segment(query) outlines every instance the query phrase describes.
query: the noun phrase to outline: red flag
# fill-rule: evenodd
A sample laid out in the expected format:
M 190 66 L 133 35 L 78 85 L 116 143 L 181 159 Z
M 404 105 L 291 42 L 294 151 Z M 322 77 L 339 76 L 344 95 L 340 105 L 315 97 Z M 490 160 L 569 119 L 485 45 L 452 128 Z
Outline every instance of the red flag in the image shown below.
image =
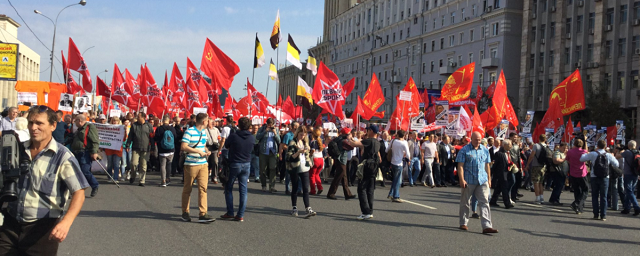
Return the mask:
M 314 100 L 318 106 L 328 111 L 335 116 L 341 119 L 345 118 L 342 108 L 345 99 L 342 86 L 336 74 L 332 72 L 329 68 L 325 66 L 323 62 L 320 62 L 312 95 Z
M 128 70 L 129 69 L 125 69 L 125 80 L 127 84 L 127 86 L 125 86 L 125 88 L 129 94 L 135 100 L 133 101 L 138 101 L 142 96 L 140 92 L 140 85 L 138 84 L 138 80 L 133 78 L 133 77 Z
M 565 129 L 565 133 L 563 137 L 563 141 L 570 143 L 574 136 L 573 137 L 573 132 L 574 128 L 571 119 L 571 117 L 570 116 Z
M 499 117 L 495 110 L 496 109 L 492 106 L 480 115 L 483 123 L 486 130 L 491 130 L 496 127 L 498 126 L 498 125 L 501 121 L 501 117 Z
M 175 94 L 175 96 L 179 97 L 175 100 L 177 100 L 182 103 L 182 96 L 183 98 L 185 92 L 184 85 L 184 79 L 180 72 L 179 67 L 178 69 L 177 63 L 174 62 L 174 63 L 171 75 L 171 79 L 169 83 L 169 87 Z
M 146 97 L 147 95 L 147 88 L 148 84 L 146 76 L 147 76 L 146 66 L 146 62 L 145 65 L 141 65 L 140 72 L 138 75 L 137 79 L 138 83 L 140 86 L 140 93 L 142 97 Z M 155 79 L 153 82 L 155 83 Z
M 545 133 L 545 128 L 552 128 L 555 130 L 563 124 L 562 118 L 562 114 L 559 107 L 557 103 L 550 106 L 550 107 L 545 114 L 542 120 L 535 129 L 532 139 L 536 140 L 538 135 Z
M 74 94 L 82 90 L 83 88 L 78 85 L 75 81 L 69 70 L 66 59 L 64 55 L 63 51 L 61 51 L 62 57 L 62 61 L 64 77 L 66 83 L 67 89 L 67 93 L 72 94 Z
M 583 86 L 580 74 L 578 69 L 557 86 L 553 90 L 550 95 L 549 102 L 550 106 L 557 103 L 561 111 L 562 115 L 568 115 L 577 111 L 585 109 L 586 105 L 585 102 Z
M 460 68 L 451 75 L 446 82 L 441 91 L 441 99 L 446 100 L 450 102 L 454 102 L 458 101 L 463 100 L 469 97 L 472 87 L 473 79 L 475 68 L 475 63 L 471 63 L 467 65 Z
M 88 92 L 91 92 L 93 88 L 91 80 L 91 75 L 90 75 L 85 62 L 82 56 L 77 47 L 71 38 L 69 38 L 69 45 L 68 54 L 69 52 L 68 68 L 75 71 L 80 72 L 83 76 L 82 80 L 83 85 L 83 89 Z
M 383 93 L 378 79 L 375 73 L 373 72 L 371 82 L 368 87 L 363 98 L 363 106 L 365 106 L 373 111 L 374 111 L 374 115 L 368 116 L 362 116 L 364 119 L 369 120 L 374 116 L 380 118 L 384 118 L 384 111 L 380 112 L 376 112 L 379 107 L 385 102 L 384 94 Z
M 350 81 L 345 84 L 343 88 L 344 88 L 343 93 L 344 91 L 344 98 L 348 97 L 353 90 L 355 86 L 355 78 L 352 78 Z
M 495 91 L 496 87 L 496 83 L 495 82 L 491 84 L 484 93 L 485 94 L 491 97 L 492 97 Z
M 472 126 L 472 132 L 478 132 L 484 136 L 485 132 L 485 129 L 483 125 L 482 120 L 477 109 L 478 108 L 474 106 L 475 110 L 473 115 Z
M 476 98 L 473 100 L 476 104 L 476 106 L 481 99 L 483 95 L 483 92 L 481 87 L 479 86 L 481 85 L 477 85 L 477 89 Z
M 361 99 L 359 95 L 357 96 L 358 100 L 356 108 L 354 112 L 355 112 L 365 119 L 365 120 L 369 120 L 372 116 L 376 116 L 377 113 L 365 105 L 363 100 Z M 377 116 L 377 117 L 382 118 L 384 117 Z
M 111 88 L 108 86 L 106 84 L 100 77 L 97 77 L 96 82 L 96 92 L 97 96 L 111 97 Z
M 282 106 L 282 111 L 290 116 L 295 118 L 295 107 L 289 95 L 287 98 L 281 106 Z
M 421 98 L 416 86 L 412 78 L 409 79 L 405 87 L 401 90 L 399 94 L 396 98 L 397 102 L 396 111 L 400 108 L 401 117 L 404 117 L 405 119 L 409 119 L 412 117 L 419 115 L 420 110 L 419 105 L 421 102 Z M 404 94 L 410 96 L 409 100 L 402 100 L 401 95 Z
M 188 80 L 189 76 L 197 86 L 198 85 L 200 84 L 199 80 L 203 77 L 202 76 L 199 71 L 196 67 L 187 56 L 187 67 L 186 76 Z
M 425 115 L 427 123 L 434 123 L 436 118 L 435 111 L 435 105 L 428 107 Z
M 517 127 L 519 124 L 519 120 L 518 122 L 517 116 L 513 107 L 509 99 L 507 97 L 506 102 L 506 107 L 505 111 L 506 119 L 515 127 Z
M 185 106 L 187 113 L 193 113 L 193 107 L 203 108 L 204 104 L 208 99 L 206 91 L 202 92 L 196 85 L 192 79 L 192 76 L 188 76 L 187 81 L 185 85 L 185 96 L 183 102 L 183 106 Z
M 138 105 L 137 101 L 132 98 L 129 91 L 132 91 L 128 83 L 126 83 L 121 73 L 117 64 L 114 64 L 114 70 L 112 78 L 112 88 L 113 86 L 112 100 L 120 103 L 123 105 L 133 109 L 137 109 Z
M 146 83 L 139 87 L 146 88 L 146 94 L 142 94 L 143 96 L 142 101 L 143 105 L 147 106 L 147 114 L 153 114 L 156 116 L 162 116 L 165 109 L 165 104 L 164 97 L 161 90 L 157 86 L 156 82 L 148 68 L 145 63 L 143 70 L 145 72 L 141 73 L 142 78 L 143 76 L 142 82 Z
M 218 94 L 211 94 L 211 90 L 208 93 L 209 100 L 210 102 L 207 107 L 208 107 L 208 113 L 211 118 L 217 117 L 220 118 L 224 117 L 224 111 L 223 111 L 220 103 L 219 96 Z M 204 78 L 200 81 L 204 82 Z
M 219 88 L 221 87 L 228 91 L 233 81 L 234 77 L 240 70 L 236 63 L 207 38 L 204 49 L 200 68 L 206 75 L 210 77 L 214 85 Z
M 616 126 L 609 126 L 611 127 L 607 127 L 607 145 L 614 145 L 615 142 L 617 137 L 617 130 Z
M 251 100 L 252 112 L 255 110 L 256 111 L 260 113 L 268 113 L 267 108 L 270 104 L 266 97 L 255 89 L 251 83 L 250 83 L 247 78 L 247 90 Z
M 276 105 L 276 107 L 280 107 L 283 106 L 283 102 L 282 95 L 279 95 Z
M 493 103 L 493 107 L 498 119 L 501 119 L 506 113 L 506 105 L 508 100 L 507 91 L 506 81 L 503 72 L 501 71 L 499 78 L 497 82 L 496 88 L 492 98 Z

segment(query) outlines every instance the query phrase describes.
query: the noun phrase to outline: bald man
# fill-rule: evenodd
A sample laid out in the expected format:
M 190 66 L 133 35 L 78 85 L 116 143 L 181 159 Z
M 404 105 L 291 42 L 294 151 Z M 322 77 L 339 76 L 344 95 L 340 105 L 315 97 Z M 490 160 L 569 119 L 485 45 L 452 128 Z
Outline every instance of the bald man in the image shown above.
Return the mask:
M 491 184 L 490 165 L 491 161 L 488 149 L 484 146 L 480 144 L 483 136 L 478 132 L 473 132 L 471 138 L 471 142 L 463 147 L 459 152 L 456 159 L 458 169 L 459 183 L 462 190 L 459 213 L 460 217 L 460 230 L 468 230 L 467 224 L 468 222 L 471 195 L 475 195 L 478 201 L 478 205 L 481 215 L 481 222 L 483 229 L 482 234 L 494 233 L 498 233 L 498 230 L 492 228 L 491 216 L 489 204 L 489 196 Z

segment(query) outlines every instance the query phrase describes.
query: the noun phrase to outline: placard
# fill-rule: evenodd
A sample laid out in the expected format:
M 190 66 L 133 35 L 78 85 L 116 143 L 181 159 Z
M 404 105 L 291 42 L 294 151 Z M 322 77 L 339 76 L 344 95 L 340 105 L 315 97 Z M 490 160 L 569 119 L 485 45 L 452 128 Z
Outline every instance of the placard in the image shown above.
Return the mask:
M 448 117 L 446 128 L 448 130 L 458 130 L 459 122 L 460 110 L 458 109 L 449 109 L 448 112 L 447 119 Z
M 498 127 L 497 126 L 496 138 L 500 138 L 503 140 L 507 138 L 508 131 L 509 127 L 509 121 L 504 119 L 500 121 L 500 123 Z
M 604 140 L 607 144 L 608 146 L 609 142 L 607 140 L 607 127 L 601 127 L 602 134 L 600 134 L 598 141 L 600 140 Z
M 35 92 L 17 92 L 17 104 L 20 105 L 28 105 L 33 106 L 37 105 L 37 93 Z
M 200 108 L 194 107 L 193 110 L 193 114 L 196 115 L 200 113 L 205 113 L 206 115 L 207 111 L 207 108 Z
M 596 138 L 596 127 L 592 125 L 588 125 L 584 128 L 587 132 L 586 136 L 587 144 L 588 147 L 593 147 L 595 146 Z
M 58 107 L 59 110 L 62 111 L 70 112 L 73 111 L 74 103 L 74 95 L 72 94 L 66 94 L 62 93 L 60 97 L 60 101 Z
M 93 99 L 87 95 L 85 95 L 80 97 L 76 97 L 74 100 L 74 109 L 73 114 L 86 113 L 93 108 L 92 107 L 91 99 Z
M 15 81 L 17 80 L 18 72 L 19 44 L 7 43 L 0 43 L 0 80 L 4 80 Z
M 617 120 L 615 126 L 617 130 L 616 135 L 616 140 L 623 140 L 624 138 L 624 129 L 623 120 Z
M 93 123 L 97 129 L 100 142 L 99 141 L 100 148 L 116 150 L 120 150 L 122 147 L 125 134 L 125 127 L 122 125 L 117 125 L 103 124 Z
M 411 101 L 412 99 L 412 92 L 408 91 L 400 91 L 399 96 L 399 100 L 404 101 Z
M 341 127 L 343 128 L 348 127 L 346 128 L 354 129 L 354 125 L 353 120 L 354 119 L 346 118 L 342 120 L 341 121 Z
M 525 118 L 525 120 L 523 123 L 523 127 L 522 131 L 525 133 L 530 133 L 531 131 L 533 119 L 535 112 L 536 111 L 527 111 Z
M 111 111 L 110 109 L 109 116 L 112 117 L 120 117 L 121 115 L 121 110 L 116 109 L 112 109 Z
M 411 117 L 410 129 L 414 131 L 419 131 L 423 129 L 424 129 L 425 125 L 424 111 L 420 111 L 418 115 L 412 118 Z
M 323 123 L 323 129 L 327 129 L 328 131 L 328 136 L 331 137 L 337 137 L 338 135 L 338 130 L 335 124 L 334 123 L 326 122 L 327 123 Z
M 565 129 L 564 125 L 561 125 L 556 131 L 554 135 L 554 143 L 556 144 L 560 144 L 562 140 L 562 138 L 564 134 Z
M 448 120 L 449 102 L 447 101 L 436 101 L 435 106 L 436 125 L 441 126 L 448 126 Z
M 552 150 L 554 149 L 555 145 L 554 129 L 552 128 L 545 128 L 546 142 L 547 146 Z

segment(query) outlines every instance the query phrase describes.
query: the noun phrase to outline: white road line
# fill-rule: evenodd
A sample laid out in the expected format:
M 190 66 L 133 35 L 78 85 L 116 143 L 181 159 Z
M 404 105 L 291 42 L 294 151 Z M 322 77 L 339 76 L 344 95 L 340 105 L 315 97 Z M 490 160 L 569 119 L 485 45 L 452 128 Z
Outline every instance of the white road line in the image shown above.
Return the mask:
M 437 208 L 425 205 L 418 203 L 403 199 L 403 201 L 411 204 L 423 207 L 429 209 L 436 210 Z
M 553 208 L 541 206 L 542 205 L 537 205 L 526 203 L 520 203 L 518 204 L 525 205 L 533 207 L 549 209 L 553 211 L 560 212 L 565 212 L 565 211 Z

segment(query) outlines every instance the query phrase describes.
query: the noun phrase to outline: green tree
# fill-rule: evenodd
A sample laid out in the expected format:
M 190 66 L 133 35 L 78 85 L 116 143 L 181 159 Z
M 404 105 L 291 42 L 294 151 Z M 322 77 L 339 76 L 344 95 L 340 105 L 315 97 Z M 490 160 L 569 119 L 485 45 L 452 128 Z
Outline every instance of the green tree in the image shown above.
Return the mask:
M 616 120 L 623 120 L 627 126 L 630 126 L 629 119 L 620 106 L 621 104 L 619 98 L 612 98 L 609 94 L 609 88 L 606 86 L 598 84 L 594 84 L 592 90 L 587 90 L 587 97 L 586 99 L 587 107 L 583 112 L 581 116 L 585 119 L 582 120 L 583 126 L 590 122 L 600 127 L 606 127 L 615 125 Z

